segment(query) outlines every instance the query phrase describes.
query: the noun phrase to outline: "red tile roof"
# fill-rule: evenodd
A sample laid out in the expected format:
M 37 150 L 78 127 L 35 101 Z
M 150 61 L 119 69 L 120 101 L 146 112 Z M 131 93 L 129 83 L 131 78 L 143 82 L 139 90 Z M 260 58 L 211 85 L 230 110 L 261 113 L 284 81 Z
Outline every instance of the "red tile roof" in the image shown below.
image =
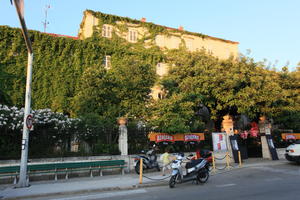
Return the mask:
M 79 37 L 64 35 L 51 33 L 45 33 L 47 34 L 54 37 L 63 37 L 70 38 L 76 40 L 80 39 L 79 38 Z

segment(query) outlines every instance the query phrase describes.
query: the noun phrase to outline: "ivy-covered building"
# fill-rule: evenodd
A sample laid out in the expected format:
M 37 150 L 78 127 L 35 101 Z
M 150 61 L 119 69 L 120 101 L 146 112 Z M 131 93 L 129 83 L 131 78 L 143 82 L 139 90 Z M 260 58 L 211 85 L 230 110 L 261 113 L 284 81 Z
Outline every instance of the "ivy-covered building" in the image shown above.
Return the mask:
M 193 52 L 197 51 L 204 50 L 208 53 L 221 59 L 227 59 L 231 57 L 236 58 L 238 57 L 238 42 L 231 41 L 202 34 L 187 31 L 181 26 L 177 29 L 151 23 L 146 21 L 146 17 L 138 20 L 106 14 L 99 12 L 95 12 L 87 9 L 84 13 L 83 19 L 80 26 L 79 34 L 79 38 L 84 40 L 93 36 L 109 38 L 117 37 L 122 38 L 131 43 L 139 43 L 143 45 L 147 48 L 155 46 L 159 47 L 163 51 L 172 49 L 185 48 L 189 51 Z M 156 72 L 160 77 L 168 73 L 168 63 L 161 62 L 156 65 Z M 152 96 L 154 99 L 163 98 L 164 92 L 160 90 L 160 86 L 158 84 L 152 88 Z M 104 59 L 105 66 L 109 68 L 111 59 L 110 55 L 106 55 Z

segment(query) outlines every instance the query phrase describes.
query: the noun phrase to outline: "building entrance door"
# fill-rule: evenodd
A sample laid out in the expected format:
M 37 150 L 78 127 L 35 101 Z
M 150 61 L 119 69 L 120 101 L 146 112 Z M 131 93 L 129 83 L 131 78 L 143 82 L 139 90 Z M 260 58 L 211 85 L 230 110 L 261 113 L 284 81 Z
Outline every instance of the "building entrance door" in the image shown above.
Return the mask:
M 246 146 L 248 157 L 253 158 L 262 157 L 262 148 L 260 136 L 256 136 L 258 137 L 248 137 L 245 142 L 246 142 Z
M 260 136 L 256 136 L 258 137 L 247 137 L 246 139 L 242 139 L 240 136 L 238 139 L 238 143 L 241 154 L 242 159 L 255 158 L 262 157 L 262 148 Z

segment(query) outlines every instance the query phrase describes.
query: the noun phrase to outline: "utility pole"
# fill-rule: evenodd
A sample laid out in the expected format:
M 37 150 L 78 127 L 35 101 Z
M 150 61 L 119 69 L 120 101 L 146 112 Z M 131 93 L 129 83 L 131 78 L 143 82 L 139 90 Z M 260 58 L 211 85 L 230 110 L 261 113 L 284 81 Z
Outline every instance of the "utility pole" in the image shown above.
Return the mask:
M 28 159 L 29 137 L 29 132 L 32 125 L 32 116 L 30 115 L 31 107 L 31 92 L 32 72 L 33 52 L 31 42 L 28 33 L 24 18 L 24 0 L 14 0 L 14 5 L 15 5 L 19 20 L 21 25 L 22 31 L 23 36 L 25 41 L 28 52 L 27 74 L 26 83 L 25 105 L 24 114 L 24 123 L 23 127 L 22 146 L 21 156 L 20 171 L 20 175 L 18 185 L 18 187 L 27 187 L 29 186 L 29 182 L 27 180 L 27 163 Z
M 50 5 L 46 5 L 44 10 L 45 14 L 45 20 L 41 23 L 43 23 L 44 31 L 44 33 L 46 33 L 47 25 L 50 23 L 47 21 L 48 9 L 50 9 Z

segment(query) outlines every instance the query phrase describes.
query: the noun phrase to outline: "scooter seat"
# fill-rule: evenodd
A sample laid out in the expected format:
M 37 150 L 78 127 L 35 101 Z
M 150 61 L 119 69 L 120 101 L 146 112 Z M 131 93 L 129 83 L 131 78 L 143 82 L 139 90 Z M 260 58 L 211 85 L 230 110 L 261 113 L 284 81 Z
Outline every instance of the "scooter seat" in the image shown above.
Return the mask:
M 198 164 L 202 162 L 203 159 L 201 158 L 196 160 L 191 160 L 190 162 L 186 163 L 186 164 L 185 168 L 188 169 L 194 167 Z

